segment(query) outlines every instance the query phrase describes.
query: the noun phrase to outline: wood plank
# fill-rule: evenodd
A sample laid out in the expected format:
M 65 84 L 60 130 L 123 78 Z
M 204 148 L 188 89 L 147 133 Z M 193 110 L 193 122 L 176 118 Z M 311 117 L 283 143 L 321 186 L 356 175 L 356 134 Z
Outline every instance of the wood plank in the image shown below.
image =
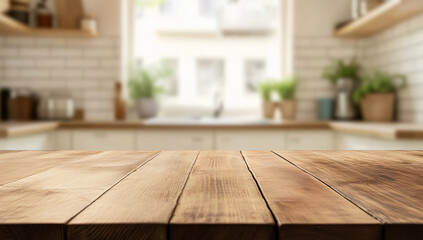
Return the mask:
M 80 27 L 80 22 L 83 17 L 84 13 L 82 2 L 81 0 L 55 0 L 55 6 L 57 13 L 57 19 L 59 28 L 79 29 Z
M 28 135 L 37 133 L 44 132 L 57 129 L 60 123 L 56 122 L 8 122 L 6 123 L 0 123 L 0 137 L 15 137 Z
M 200 153 L 185 187 L 170 223 L 170 239 L 182 239 L 186 240 L 195 239 L 241 239 L 245 240 L 252 239 L 274 239 L 275 235 L 275 225 L 272 216 L 263 198 L 239 151 L 237 152 L 205 151 Z
M 400 239 L 423 239 L 423 157 L 420 152 L 410 151 L 323 151 L 298 152 L 280 151 L 279 154 L 302 169 L 310 173 L 335 189 L 345 197 L 370 214 L 385 223 L 385 239 L 393 240 Z
M 337 239 L 352 240 L 360 239 L 377 240 L 381 239 L 382 231 L 381 224 L 376 220 L 324 184 L 272 153 L 263 151 L 242 151 L 243 155 L 259 186 L 271 210 L 277 221 L 279 229 L 279 239 L 288 240 L 297 240 L 320 239 L 333 240 Z
M 339 37 L 367 37 L 384 30 L 423 12 L 423 5 L 421 0 L 390 0 L 371 11 L 369 13 L 353 22 L 343 27 L 335 32 L 335 35 Z
M 68 221 L 102 194 L 132 171 L 146 162 L 157 153 L 153 152 L 124 152 L 115 151 L 96 154 L 52 168 L 48 170 L 5 185 L 0 186 L 0 239 L 65 239 L 65 225 Z
M 311 130 L 325 130 L 329 129 L 329 125 L 327 122 L 319 121 L 286 121 L 278 123 L 270 122 L 237 122 L 219 123 L 207 122 L 198 121 L 198 122 L 187 119 L 187 122 L 181 121 L 158 123 L 150 123 L 137 120 L 138 121 L 69 121 L 60 123 L 60 128 L 67 129 L 135 129 L 158 129 L 162 130 L 171 129 L 271 129 L 302 130 L 306 129 Z
M 2 173 L 0 175 L 0 185 L 2 185 L 36 174 L 73 160 L 79 159 L 86 156 L 95 154 L 97 152 L 87 152 L 65 151 L 56 152 L 48 151 L 21 151 L 19 152 L 12 152 L 8 153 L 0 152 L 0 168 Z
M 68 224 L 68 239 L 72 240 L 83 239 L 136 239 L 140 240 L 145 239 L 167 239 L 167 226 L 177 202 L 197 156 L 198 152 L 193 151 L 173 152 L 170 151 L 162 153 L 126 178 L 114 187 L 103 196 L 83 211 Z
M 29 36 L 42 37 L 65 37 L 86 38 L 90 38 L 95 37 L 99 34 L 97 32 L 93 32 L 76 29 L 70 29 L 56 28 L 52 29 L 38 28 L 32 28 L 25 25 L 3 14 L 0 14 L 0 34 L 3 35 Z

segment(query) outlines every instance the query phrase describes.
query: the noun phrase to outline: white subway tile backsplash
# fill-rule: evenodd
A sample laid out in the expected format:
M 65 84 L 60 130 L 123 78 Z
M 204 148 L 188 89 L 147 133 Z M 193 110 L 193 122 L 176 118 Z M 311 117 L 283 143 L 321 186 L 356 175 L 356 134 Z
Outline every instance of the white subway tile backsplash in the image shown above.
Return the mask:
M 39 60 L 35 61 L 35 65 L 36 67 L 45 68 L 53 68 L 53 69 L 57 68 L 61 68 L 65 66 L 65 60 L 63 59 L 53 59 L 49 58 L 47 59 L 37 59 Z
M 19 51 L 18 48 L 2 46 L 0 46 L 0 57 L 3 58 L 9 57 L 13 57 L 17 56 Z
M 51 56 L 56 57 L 81 57 L 83 52 L 82 49 L 78 48 L 53 48 L 51 51 Z
M 65 39 L 59 38 L 48 38 L 38 37 L 34 39 L 34 44 L 35 46 L 46 47 L 61 47 L 65 46 Z
M 19 49 L 19 55 L 23 57 L 49 57 L 50 55 L 50 49 L 46 48 L 30 47 L 24 47 Z
M 112 57 L 116 56 L 114 49 L 110 48 L 111 49 L 106 48 L 102 49 L 103 48 L 90 48 L 84 50 L 84 57 L 89 57 L 87 58 L 94 57 Z
M 76 68 L 81 68 L 85 69 L 88 68 L 90 69 L 95 68 L 99 66 L 99 60 L 97 59 L 91 59 L 79 58 L 77 59 L 70 59 L 66 60 L 66 65 L 67 67 Z M 117 65 L 116 67 L 118 67 Z
M 89 39 L 78 39 L 31 37 L 0 37 L 0 86 L 6 86 L 16 88 L 30 88 L 36 91 L 48 91 L 53 93 L 59 91 L 67 91 L 75 100 L 79 107 L 87 106 L 85 113 L 86 118 L 99 120 L 112 119 L 113 115 L 114 82 L 118 79 L 120 72 L 120 39 L 115 37 L 104 37 Z
M 20 71 L 19 73 L 20 77 L 29 79 L 38 78 L 48 78 L 50 73 L 50 70 L 42 69 L 35 69 L 29 68 L 31 69 L 27 69 L 24 71 Z
M 34 60 L 23 58 L 9 58 L 5 60 L 5 67 L 30 67 L 35 65 L 34 62 Z
M 33 46 L 34 42 L 34 38 L 30 37 L 7 37 L 6 40 L 6 45 L 11 46 Z

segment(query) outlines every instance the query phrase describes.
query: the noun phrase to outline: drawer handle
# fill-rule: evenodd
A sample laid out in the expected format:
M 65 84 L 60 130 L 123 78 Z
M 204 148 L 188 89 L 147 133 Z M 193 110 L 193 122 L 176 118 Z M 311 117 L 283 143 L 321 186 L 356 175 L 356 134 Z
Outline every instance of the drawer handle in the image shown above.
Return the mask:
M 106 138 L 107 136 L 107 134 L 103 133 L 96 133 L 93 135 L 97 138 Z
M 193 136 L 192 141 L 197 142 L 203 142 L 204 139 L 200 137 L 194 137 Z

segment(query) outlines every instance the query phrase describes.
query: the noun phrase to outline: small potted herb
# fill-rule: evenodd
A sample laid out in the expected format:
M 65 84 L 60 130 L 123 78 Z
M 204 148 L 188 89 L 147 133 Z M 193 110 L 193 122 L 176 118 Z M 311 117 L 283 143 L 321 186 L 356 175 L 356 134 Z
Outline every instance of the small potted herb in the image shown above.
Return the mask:
M 151 70 L 141 69 L 133 72 L 131 77 L 128 82 L 129 94 L 132 100 L 136 101 L 137 110 L 139 117 L 143 119 L 150 118 L 157 116 L 159 108 L 158 100 L 157 99 L 157 95 L 162 92 L 162 88 L 158 86 L 158 80 L 164 75 L 164 71 L 158 70 Z
M 273 119 L 274 117 L 275 108 L 275 104 L 272 100 L 272 93 L 274 89 L 274 81 L 270 80 L 263 81 L 265 82 L 260 83 L 259 88 L 262 100 L 262 109 L 264 118 L 269 119 Z
M 295 98 L 296 89 L 297 85 L 297 80 L 294 78 L 286 78 L 281 81 L 276 84 L 275 83 L 275 88 L 279 96 L 280 100 L 281 100 L 279 104 L 282 115 L 283 120 L 291 120 L 295 119 L 296 115 L 297 105 Z
M 354 93 L 353 98 L 355 102 L 360 104 L 362 114 L 365 121 L 382 122 L 392 121 L 394 112 L 395 100 L 395 92 L 400 89 L 404 88 L 406 85 L 406 78 L 404 75 L 396 74 L 392 74 L 380 71 L 376 71 L 375 73 L 369 74 L 363 76 L 361 85 Z
M 332 64 L 325 68 L 324 72 L 322 76 L 323 78 L 327 79 L 336 85 L 337 90 L 335 112 L 335 117 L 338 119 L 342 119 L 346 120 L 355 118 L 356 114 L 355 106 L 352 101 L 352 95 L 357 83 L 359 80 L 359 76 L 360 66 L 354 59 L 347 62 L 343 60 L 337 59 L 339 60 L 334 60 Z

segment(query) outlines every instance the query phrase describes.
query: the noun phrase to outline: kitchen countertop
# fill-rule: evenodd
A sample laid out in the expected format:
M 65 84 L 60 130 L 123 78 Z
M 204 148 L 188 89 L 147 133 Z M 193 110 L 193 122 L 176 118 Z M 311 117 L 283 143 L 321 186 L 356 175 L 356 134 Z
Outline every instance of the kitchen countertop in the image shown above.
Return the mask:
M 174 121 L 144 122 L 140 120 L 138 121 L 80 121 L 58 122 L 26 122 L 0 123 L 0 137 L 11 137 L 27 135 L 57 129 L 152 129 L 245 129 L 275 129 L 298 130 L 333 130 L 339 132 L 389 139 L 423 139 L 423 124 L 407 123 L 378 123 L 356 122 L 343 122 L 303 121 L 290 121 L 280 122 L 259 120 L 253 121 L 223 121 L 219 122 L 205 121 Z
M 27 135 L 39 133 L 47 131 L 54 130 L 58 128 L 60 124 L 59 122 L 0 122 L 0 137 L 14 137 Z
M 303 240 L 309 239 L 382 240 L 423 239 L 423 151 L 234 151 L 172 151 L 154 152 L 120 151 L 92 152 L 70 151 L 0 151 L 0 169 L 6 169 L 0 176 L 0 239 L 149 239 L 266 239 Z

